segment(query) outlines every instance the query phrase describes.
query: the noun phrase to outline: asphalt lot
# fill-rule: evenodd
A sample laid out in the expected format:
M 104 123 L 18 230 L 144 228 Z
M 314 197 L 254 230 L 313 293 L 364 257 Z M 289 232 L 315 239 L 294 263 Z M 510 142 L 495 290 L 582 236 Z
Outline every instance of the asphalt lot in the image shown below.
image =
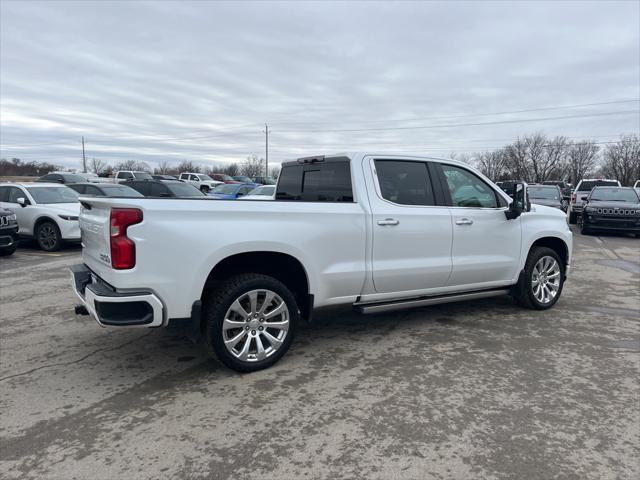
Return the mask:
M 188 341 L 163 330 L 105 330 L 86 317 L 73 316 L 74 297 L 66 267 L 80 261 L 78 247 L 48 255 L 28 246 L 9 258 L 0 258 L 0 417 L 0 477 L 10 479 L 126 479 L 185 478 L 342 479 L 541 478 L 610 479 L 640 478 L 640 240 L 629 237 L 575 235 L 573 273 L 556 308 L 544 313 L 523 310 L 505 298 L 433 307 L 394 314 L 362 317 L 343 309 L 323 313 L 301 330 L 288 355 L 272 369 L 244 375 L 223 368 Z

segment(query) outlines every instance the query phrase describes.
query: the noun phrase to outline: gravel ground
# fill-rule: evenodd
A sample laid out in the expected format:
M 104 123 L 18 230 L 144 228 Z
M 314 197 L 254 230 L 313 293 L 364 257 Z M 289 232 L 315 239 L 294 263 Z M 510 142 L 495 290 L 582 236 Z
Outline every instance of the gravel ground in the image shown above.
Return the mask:
M 142 479 L 175 478 L 349 479 L 513 478 L 640 479 L 640 239 L 613 236 L 585 237 L 575 234 L 573 272 L 557 307 L 544 313 L 524 310 L 501 298 L 364 317 L 343 309 L 319 313 L 311 325 L 303 326 L 289 354 L 272 369 L 244 375 L 233 372 L 208 359 L 203 348 L 163 330 L 105 330 L 86 317 L 73 316 L 74 299 L 67 267 L 80 261 L 78 248 L 47 255 L 27 246 L 10 258 L 0 258 L 0 477 L 8 479 Z

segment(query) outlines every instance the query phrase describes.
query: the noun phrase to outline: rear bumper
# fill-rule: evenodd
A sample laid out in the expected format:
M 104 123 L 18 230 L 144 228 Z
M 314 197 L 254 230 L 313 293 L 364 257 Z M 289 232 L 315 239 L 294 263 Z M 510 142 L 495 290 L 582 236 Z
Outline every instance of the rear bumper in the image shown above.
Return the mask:
M 70 267 L 73 288 L 76 295 L 91 316 L 103 327 L 158 327 L 164 325 L 164 307 L 161 301 L 154 293 L 146 291 L 135 291 L 119 292 L 96 275 L 83 264 Z

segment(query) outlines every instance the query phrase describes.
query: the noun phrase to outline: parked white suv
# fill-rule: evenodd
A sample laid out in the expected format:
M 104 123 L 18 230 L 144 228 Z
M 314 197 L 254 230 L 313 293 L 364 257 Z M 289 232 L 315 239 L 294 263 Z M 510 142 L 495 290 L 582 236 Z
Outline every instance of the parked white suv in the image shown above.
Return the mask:
M 397 155 L 352 153 L 331 157 L 313 157 L 283 164 L 274 200 L 264 202 L 235 200 L 123 198 L 84 198 L 79 222 L 83 233 L 83 263 L 72 268 L 75 292 L 82 304 L 75 310 L 93 315 L 102 326 L 136 327 L 182 326 L 191 336 L 204 335 L 209 348 L 223 364 L 240 371 L 252 371 L 272 365 L 288 350 L 300 319 L 311 319 L 314 308 L 336 305 L 350 305 L 362 314 L 511 294 L 520 305 L 539 310 L 551 308 L 560 297 L 570 263 L 573 238 L 562 210 L 528 203 L 525 183 L 515 185 L 515 201 L 474 168 L 457 161 Z
M 80 208 L 77 192 L 64 185 L 40 183 L 2 183 L 0 187 L 0 207 L 11 209 L 15 214 L 17 218 L 20 236 L 33 237 L 41 249 L 47 251 L 54 251 L 60 248 L 64 241 L 80 241 L 80 233 L 78 219 Z
M 180 180 L 193 185 L 205 193 L 207 193 L 214 188 L 224 182 L 217 181 L 213 179 L 209 176 L 205 174 L 197 173 L 185 172 L 180 174 L 179 179 Z

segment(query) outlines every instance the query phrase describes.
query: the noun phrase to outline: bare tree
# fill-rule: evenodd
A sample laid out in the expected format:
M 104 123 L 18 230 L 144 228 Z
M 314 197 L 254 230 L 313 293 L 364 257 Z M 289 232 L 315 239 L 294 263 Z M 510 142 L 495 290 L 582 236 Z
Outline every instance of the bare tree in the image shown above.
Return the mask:
M 590 173 L 593 172 L 597 165 L 598 155 L 600 149 L 598 145 L 591 141 L 584 141 L 586 142 L 570 143 L 568 151 L 568 175 L 571 182 L 575 185 L 579 181 Z
M 155 170 L 155 173 L 160 174 L 170 174 L 173 170 L 170 165 L 170 162 L 166 160 L 163 160 Z
M 105 173 L 109 168 L 109 167 L 108 163 L 99 159 L 93 158 L 91 158 L 89 165 L 90 171 L 96 174 L 100 175 L 101 173 Z
M 504 149 L 494 151 L 481 153 L 474 155 L 476 160 L 475 162 L 478 169 L 486 176 L 495 181 L 500 180 L 506 175 L 507 157 Z
M 224 167 L 223 172 L 224 173 L 230 176 L 236 176 L 240 175 L 240 169 L 241 171 L 239 164 L 234 162 Z
M 524 140 L 518 137 L 514 143 L 505 147 L 506 165 L 511 177 L 519 180 L 530 181 L 530 174 L 527 161 L 527 153 L 528 149 L 527 144 Z
M 193 162 L 192 161 L 184 160 L 178 165 L 177 169 L 179 173 L 188 172 L 197 173 L 201 173 L 201 167 Z
M 542 182 L 546 180 L 557 180 L 562 178 L 566 169 L 567 159 L 570 144 L 567 138 L 562 136 L 556 136 L 555 138 L 545 143 L 542 157 L 537 169 L 538 175 L 536 182 Z
M 270 167 L 269 172 L 269 174 L 272 178 L 277 180 L 279 176 L 281 169 L 282 168 L 278 165 L 276 166 L 274 166 Z
M 253 177 L 262 175 L 264 171 L 264 159 L 260 158 L 260 159 L 255 155 L 246 158 L 247 159 L 240 165 L 241 174 L 249 177 Z
M 640 138 L 636 135 L 623 135 L 618 142 L 607 147 L 604 152 L 604 162 L 602 168 L 603 173 L 607 176 L 616 179 L 620 181 L 622 185 L 632 186 L 636 180 L 640 179 Z

